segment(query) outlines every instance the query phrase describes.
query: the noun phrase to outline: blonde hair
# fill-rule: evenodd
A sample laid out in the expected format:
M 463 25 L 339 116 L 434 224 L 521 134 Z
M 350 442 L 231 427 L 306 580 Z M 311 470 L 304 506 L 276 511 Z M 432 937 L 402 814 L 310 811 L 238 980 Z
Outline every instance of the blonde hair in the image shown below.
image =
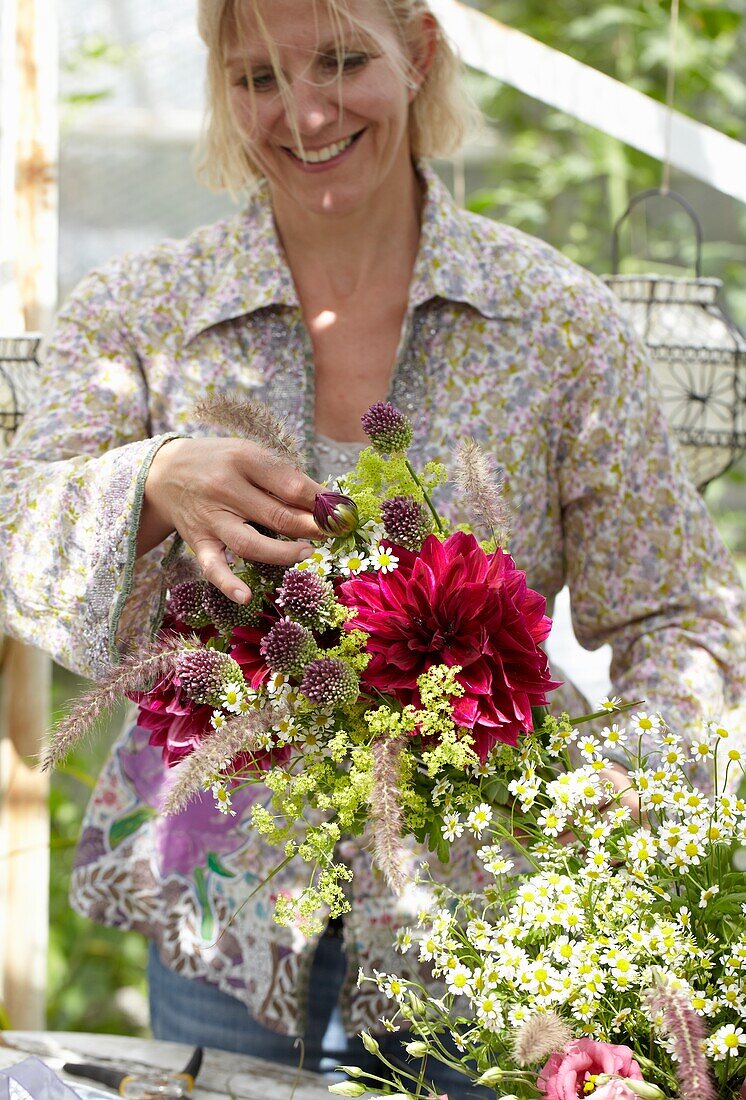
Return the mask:
M 461 63 L 440 25 L 431 13 L 426 0 L 375 0 L 384 10 L 404 49 L 400 66 L 403 76 L 411 85 L 412 73 L 407 58 L 413 29 L 421 16 L 428 14 L 434 21 L 435 47 L 431 65 L 410 106 L 409 123 L 411 153 L 415 158 L 447 156 L 459 148 L 465 138 L 477 125 L 478 111 L 463 88 Z M 203 133 L 197 152 L 196 177 L 212 190 L 236 193 L 255 183 L 262 176 L 261 169 L 251 159 L 232 112 L 224 59 L 229 37 L 237 26 L 238 0 L 198 0 L 198 30 L 208 49 L 207 68 L 207 108 Z M 375 38 L 373 32 L 351 13 L 349 0 L 320 0 L 330 12 L 340 40 L 344 25 L 355 25 Z M 276 44 L 266 41 L 272 60 L 276 62 Z M 263 21 L 258 17 L 259 32 L 265 38 Z M 280 76 L 281 93 L 285 90 Z

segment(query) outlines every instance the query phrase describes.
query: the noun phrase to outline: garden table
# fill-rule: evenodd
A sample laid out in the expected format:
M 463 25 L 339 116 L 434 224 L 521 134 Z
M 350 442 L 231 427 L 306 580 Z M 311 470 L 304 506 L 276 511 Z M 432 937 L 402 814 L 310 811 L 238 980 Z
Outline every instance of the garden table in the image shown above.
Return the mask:
M 60 1073 L 64 1062 L 86 1062 L 107 1065 L 127 1073 L 146 1073 L 151 1070 L 177 1072 L 185 1066 L 193 1049 L 176 1043 L 110 1035 L 64 1032 L 0 1031 L 0 1069 L 6 1068 L 31 1055 L 41 1059 L 73 1088 L 78 1084 L 95 1084 Z M 293 1100 L 330 1100 L 326 1081 L 320 1075 L 283 1066 L 252 1057 L 205 1047 L 203 1062 L 192 1095 L 195 1100 L 288 1100 L 293 1094 Z

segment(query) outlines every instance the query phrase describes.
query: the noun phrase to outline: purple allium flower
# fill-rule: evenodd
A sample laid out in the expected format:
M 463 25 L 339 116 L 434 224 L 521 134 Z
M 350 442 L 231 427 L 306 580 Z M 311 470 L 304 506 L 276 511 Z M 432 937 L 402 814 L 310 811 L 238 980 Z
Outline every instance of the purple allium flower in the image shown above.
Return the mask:
M 384 501 L 381 505 L 381 516 L 387 535 L 391 541 L 413 552 L 417 552 L 421 549 L 425 539 L 432 531 L 431 521 L 424 509 L 417 501 L 403 496 L 397 496 Z
M 293 675 L 300 675 L 307 664 L 318 655 L 318 647 L 309 629 L 298 622 L 285 618 L 275 623 L 267 635 L 262 638 L 260 650 L 272 671 Z
M 209 620 L 221 634 L 229 634 L 234 627 L 253 623 L 261 607 L 261 599 L 254 594 L 248 605 L 240 605 L 235 603 L 223 594 L 221 590 L 208 582 L 204 586 L 203 605 Z
M 361 422 L 363 429 L 370 439 L 374 447 L 382 453 L 389 453 L 406 450 L 412 442 L 413 428 L 411 423 L 395 406 L 388 402 L 379 402 L 372 405 L 361 417 Z
M 234 682 L 242 683 L 244 679 L 241 667 L 229 655 L 210 648 L 183 650 L 176 660 L 176 680 L 189 698 L 200 704 L 217 705 L 223 688 L 228 684 Z
M 313 703 L 320 706 L 332 706 L 337 707 L 351 704 L 356 700 L 359 692 L 359 682 L 355 671 L 341 659 L 324 657 L 313 661 L 306 667 L 300 687 L 301 693 Z
M 204 606 L 205 582 L 198 580 L 188 580 L 173 587 L 170 592 L 167 607 L 169 613 L 177 620 L 194 629 L 198 629 L 206 626 L 210 623 L 210 618 Z
M 277 604 L 284 609 L 286 615 L 307 626 L 311 627 L 323 625 L 334 600 L 334 593 L 331 584 L 312 570 L 303 570 L 292 567 L 285 572 L 282 585 L 277 592 Z
M 329 536 L 336 537 L 347 535 L 355 531 L 359 525 L 359 518 L 357 506 L 351 498 L 341 493 L 329 491 L 324 491 L 316 494 L 313 515 L 315 521 L 320 530 Z
M 281 583 L 287 566 L 254 561 L 252 563 L 252 569 L 259 583 L 267 587 L 274 589 Z

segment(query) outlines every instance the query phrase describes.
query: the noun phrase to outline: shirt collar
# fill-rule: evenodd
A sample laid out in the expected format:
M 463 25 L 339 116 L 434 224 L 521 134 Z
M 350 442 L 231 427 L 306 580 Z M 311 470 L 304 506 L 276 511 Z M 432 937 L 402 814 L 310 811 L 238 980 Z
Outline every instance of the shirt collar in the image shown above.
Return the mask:
M 246 209 L 240 214 L 219 225 L 222 232 L 221 238 L 212 244 L 215 254 L 214 268 L 190 318 L 186 332 L 187 343 L 203 331 L 217 324 L 271 306 L 299 306 L 299 301 L 290 270 L 278 237 L 266 182 L 254 192 Z
M 495 266 L 500 249 L 485 247 L 477 220 L 457 207 L 443 183 L 431 168 L 422 164 L 417 167 L 426 189 L 420 243 L 409 294 L 410 311 L 434 298 L 467 303 L 488 318 L 515 318 L 518 312 L 509 274 Z M 299 303 L 291 273 L 278 238 L 267 187 L 264 183 L 257 189 L 244 213 L 222 224 L 223 236 L 217 243 L 214 272 L 199 300 L 187 326 L 187 343 L 206 328 L 269 306 L 297 307 Z
M 517 318 L 519 311 L 514 294 L 512 273 L 500 265 L 501 248 L 498 237 L 489 232 L 490 223 L 459 208 L 440 179 L 429 166 L 422 164 L 417 167 L 426 189 L 419 249 L 409 295 L 410 308 L 415 308 L 431 298 L 439 298 L 471 305 L 486 317 L 493 319 Z

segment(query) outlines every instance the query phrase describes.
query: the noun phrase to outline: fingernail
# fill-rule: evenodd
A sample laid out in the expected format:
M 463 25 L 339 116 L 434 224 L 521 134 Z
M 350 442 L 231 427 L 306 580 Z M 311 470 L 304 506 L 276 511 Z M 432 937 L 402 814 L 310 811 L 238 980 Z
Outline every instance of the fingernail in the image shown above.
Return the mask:
M 313 546 L 309 545 L 301 550 L 299 560 L 305 560 L 314 554 L 315 550 Z
M 235 602 L 241 605 L 245 605 L 249 601 L 250 597 L 244 589 L 236 588 L 232 591 L 231 597 Z

